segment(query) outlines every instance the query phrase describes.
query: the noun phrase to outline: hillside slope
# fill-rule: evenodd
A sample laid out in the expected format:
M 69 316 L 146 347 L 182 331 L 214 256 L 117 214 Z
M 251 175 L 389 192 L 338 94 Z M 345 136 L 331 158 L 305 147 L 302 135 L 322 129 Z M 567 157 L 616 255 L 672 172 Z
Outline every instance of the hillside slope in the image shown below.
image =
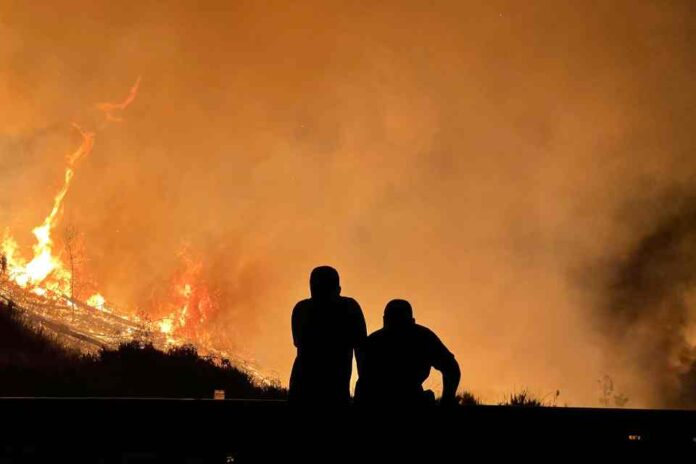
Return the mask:
M 0 396 L 93 397 L 153 397 L 176 398 L 212 398 L 214 390 L 225 390 L 226 398 L 285 398 L 286 391 L 276 385 L 260 385 L 249 373 L 237 368 L 231 362 L 199 356 L 194 347 L 187 346 L 174 348 L 168 351 L 162 351 L 145 342 L 133 341 L 112 349 L 104 349 L 93 355 L 81 354 L 63 346 L 54 337 L 29 323 L 22 315 L 22 311 L 3 301 L 0 305 Z

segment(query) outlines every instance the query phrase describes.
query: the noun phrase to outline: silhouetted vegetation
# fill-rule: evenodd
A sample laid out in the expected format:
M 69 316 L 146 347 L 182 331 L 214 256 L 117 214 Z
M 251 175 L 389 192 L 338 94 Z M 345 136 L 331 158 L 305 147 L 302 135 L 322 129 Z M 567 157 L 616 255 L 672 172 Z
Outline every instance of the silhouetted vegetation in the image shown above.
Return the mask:
M 528 407 L 539 407 L 544 406 L 544 402 L 540 399 L 536 397 L 531 393 L 525 389 L 517 393 L 513 393 L 508 396 L 500 405 L 505 406 Z
M 457 394 L 456 399 L 457 404 L 463 406 L 473 406 L 480 405 L 481 403 L 480 399 L 470 392 L 465 390 L 461 394 Z
M 176 347 L 166 352 L 157 349 L 148 343 L 136 341 L 125 344 L 113 350 L 103 350 L 95 355 L 81 355 L 65 348 L 45 333 L 30 326 L 24 321 L 20 312 L 2 303 L 0 307 L 0 396 L 93 397 L 154 397 L 177 398 L 212 398 L 214 390 L 225 390 L 227 398 L 266 399 L 284 398 L 287 392 L 278 385 L 259 385 L 251 375 L 237 368 L 226 360 L 217 360 L 200 356 L 193 346 Z
M 614 387 L 614 382 L 611 376 L 605 374 L 602 379 L 598 380 L 602 394 L 598 402 L 605 407 L 623 407 L 628 403 L 629 399 L 625 394 L 616 391 Z

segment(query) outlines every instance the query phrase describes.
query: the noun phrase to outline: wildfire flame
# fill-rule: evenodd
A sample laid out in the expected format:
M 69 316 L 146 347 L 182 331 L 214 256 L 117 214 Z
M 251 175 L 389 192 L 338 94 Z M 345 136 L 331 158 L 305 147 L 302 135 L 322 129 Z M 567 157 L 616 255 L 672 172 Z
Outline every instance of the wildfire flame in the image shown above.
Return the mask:
M 53 252 L 53 241 L 50 235 L 56 226 L 74 175 L 77 163 L 90 154 L 94 146 L 96 133 L 85 130 L 74 122 L 72 126 L 81 134 L 81 144 L 74 152 L 67 156 L 67 165 L 65 169 L 63 186 L 55 196 L 53 202 L 53 207 L 41 225 L 34 228 L 32 232 L 36 240 L 33 250 L 33 259 L 27 263 L 19 255 L 16 241 L 7 232 L 1 248 L 7 262 L 7 268 L 9 279 L 24 288 L 31 287 L 32 291 L 39 295 L 44 295 L 49 291 L 64 295 L 68 293 L 71 275 L 62 262 Z M 139 76 L 126 98 L 121 103 L 104 103 L 97 105 L 109 121 L 119 122 L 123 120 L 113 115 L 114 111 L 118 110 L 123 111 L 135 100 L 141 79 Z
M 51 238 L 51 232 L 55 227 L 64 202 L 65 197 L 70 187 L 75 171 L 75 166 L 78 161 L 86 156 L 91 152 L 94 145 L 95 134 L 82 129 L 76 124 L 72 125 L 81 133 L 82 142 L 79 148 L 68 157 L 68 164 L 65 171 L 63 187 L 54 198 L 53 208 L 40 226 L 35 227 L 32 232 L 36 239 L 36 243 L 33 247 L 34 256 L 32 260 L 24 266 L 12 258 L 16 255 L 16 242 L 12 241 L 12 246 L 3 244 L 3 249 L 12 250 L 12 254 L 8 254 L 10 278 L 23 287 L 30 285 L 35 286 L 40 295 L 42 291 L 38 286 L 52 274 L 51 289 L 55 291 L 65 291 L 70 278 L 69 274 L 57 257 L 53 255 L 53 242 Z
M 121 103 L 102 103 L 97 105 L 97 108 L 103 112 L 107 121 L 122 122 L 124 118 L 114 115 L 114 112 L 118 110 L 121 111 L 125 110 L 136 98 L 141 79 L 139 76 L 133 86 L 132 86 L 128 95 Z
M 58 223 L 63 209 L 66 196 L 70 188 L 78 162 L 88 156 L 93 150 L 96 136 L 95 132 L 86 130 L 76 123 L 71 124 L 80 134 L 81 142 L 78 148 L 67 156 L 67 162 L 62 186 L 54 198 L 52 208 L 41 224 L 32 230 L 36 243 L 32 246 L 33 258 L 27 262 L 21 255 L 16 241 L 7 230 L 0 245 L 0 250 L 5 261 L 5 272 L 8 280 L 41 296 L 50 296 L 65 297 L 70 294 L 71 273 L 63 263 L 59 256 L 54 253 L 54 243 L 51 235 Z M 118 103 L 103 103 L 96 106 L 102 111 L 108 121 L 119 122 L 123 119 L 115 116 L 113 112 L 125 110 L 136 98 L 141 80 L 139 76 L 126 98 Z M 86 300 L 87 304 L 99 310 L 108 311 L 105 298 L 97 292 Z
M 64 295 L 68 294 L 72 275 L 65 267 L 59 257 L 53 253 L 53 241 L 51 234 L 57 225 L 64 203 L 75 173 L 75 169 L 78 162 L 89 155 L 94 147 L 95 133 L 85 130 L 74 122 L 73 127 L 79 132 L 82 139 L 79 147 L 74 152 L 67 156 L 67 164 L 62 187 L 53 199 L 53 207 L 43 223 L 32 230 L 37 243 L 33 246 L 34 257 L 28 263 L 19 255 L 17 243 L 7 231 L 1 247 L 6 262 L 7 272 L 10 280 L 23 288 L 30 287 L 33 292 L 39 295 L 46 295 L 48 291 Z M 117 109 L 124 110 L 132 103 L 136 96 L 140 82 L 139 77 L 131 89 L 127 98 L 122 103 L 104 103 L 98 106 L 107 116 L 108 120 L 115 121 L 121 120 L 112 116 L 112 112 Z
M 59 221 L 78 163 L 90 154 L 94 147 L 96 132 L 83 129 L 80 125 L 72 123 L 82 138 L 79 147 L 68 155 L 62 186 L 53 199 L 53 206 L 43 222 L 32 230 L 36 243 L 32 246 L 33 256 L 29 262 L 22 256 L 17 242 L 7 228 L 0 243 L 2 296 L 8 298 L 8 288 L 14 285 L 47 301 L 64 301 L 62 309 L 57 305 L 55 315 L 37 312 L 37 319 L 55 326 L 55 320 L 65 321 L 65 308 L 79 312 L 84 306 L 103 315 L 102 320 L 86 313 L 78 329 L 65 329 L 71 334 L 79 333 L 78 339 L 104 346 L 135 335 L 139 331 L 155 331 L 158 339 L 168 345 L 178 345 L 194 342 L 202 352 L 226 359 L 234 358 L 227 353 L 212 348 L 203 326 L 217 309 L 216 300 L 210 291 L 203 274 L 203 264 L 186 246 L 179 254 L 182 266 L 173 276 L 170 293 L 158 307 L 164 308 L 165 316 L 154 322 L 133 313 L 125 314 L 115 310 L 101 293 L 95 293 L 81 303 L 72 291 L 72 269 L 65 266 L 60 256 L 55 253 L 52 235 Z M 96 107 L 104 113 L 107 123 L 124 121 L 116 114 L 124 111 L 136 98 L 141 81 L 139 76 L 125 99 L 118 103 L 101 103 Z M 269 382 L 255 368 L 241 359 L 239 365 L 264 382 Z M 122 335 L 114 337 L 113 332 L 115 326 L 121 327 L 118 331 Z M 112 322 L 117 325 L 105 330 Z
M 217 303 L 205 280 L 203 273 L 203 262 L 195 256 L 188 246 L 184 246 L 179 253 L 179 258 L 181 263 L 180 268 L 173 276 L 170 290 L 165 302 L 159 302 L 157 311 L 169 314 L 157 322 L 161 332 L 167 334 L 177 334 L 191 340 L 203 341 L 206 337 L 204 325 L 217 310 Z
M 78 148 L 67 156 L 67 162 L 62 186 L 54 198 L 52 208 L 42 223 L 32 231 L 36 241 L 32 248 L 34 257 L 28 262 L 21 255 L 16 241 L 7 230 L 0 245 L 0 252 L 6 261 L 5 278 L 23 288 L 43 297 L 69 299 L 69 305 L 75 306 L 76 302 L 72 300 L 71 284 L 72 274 L 55 252 L 52 235 L 59 221 L 78 163 L 93 151 L 96 133 L 84 129 L 74 122 L 73 126 L 81 135 L 81 142 Z M 202 261 L 194 259 L 186 247 L 179 254 L 183 265 L 181 270 L 174 275 L 172 290 L 167 302 L 161 305 L 168 308 L 167 315 L 155 322 L 155 328 L 167 337 L 168 343 L 173 344 L 179 343 L 182 336 L 190 340 L 199 340 L 204 336 L 199 329 L 216 307 L 214 302 L 202 277 Z M 123 111 L 136 99 L 141 80 L 139 76 L 125 99 L 118 103 L 101 103 L 96 107 L 105 114 L 107 121 L 120 122 L 124 119 L 114 114 Z M 113 312 L 104 295 L 96 293 L 86 299 L 85 303 L 91 307 L 106 312 Z M 130 315 L 125 317 L 140 322 L 144 322 L 141 317 Z
M 105 311 L 109 311 L 107 307 L 105 306 L 106 302 L 105 298 L 101 294 L 97 293 L 89 297 L 86 302 L 88 305 L 100 310 Z

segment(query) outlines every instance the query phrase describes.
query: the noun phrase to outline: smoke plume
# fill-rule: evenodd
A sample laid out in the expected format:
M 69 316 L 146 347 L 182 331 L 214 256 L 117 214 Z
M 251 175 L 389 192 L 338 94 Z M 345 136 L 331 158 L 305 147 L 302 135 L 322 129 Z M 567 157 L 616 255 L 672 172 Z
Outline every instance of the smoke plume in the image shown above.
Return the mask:
M 635 385 L 641 385 L 651 404 L 673 407 L 695 407 L 696 400 L 696 265 L 696 196 L 687 192 L 671 192 L 651 201 L 642 199 L 640 213 L 634 212 L 628 215 L 638 238 L 615 262 L 608 264 L 605 273 L 598 269 L 594 276 L 602 276 L 604 300 L 604 331 L 613 345 L 614 362 L 632 374 Z

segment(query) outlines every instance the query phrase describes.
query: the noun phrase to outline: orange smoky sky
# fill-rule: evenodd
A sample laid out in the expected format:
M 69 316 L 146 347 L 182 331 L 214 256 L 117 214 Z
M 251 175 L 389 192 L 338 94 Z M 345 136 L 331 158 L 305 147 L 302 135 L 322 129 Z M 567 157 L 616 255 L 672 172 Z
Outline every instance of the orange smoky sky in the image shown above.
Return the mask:
M 30 229 L 41 222 L 62 179 L 66 156 L 80 141 L 70 122 L 96 128 L 105 121 L 99 102 L 121 101 L 140 75 L 138 95 L 119 120 L 98 133 L 93 152 L 79 164 L 60 224 L 73 224 L 84 236 L 90 276 L 108 298 L 125 306 L 145 308 L 175 271 L 181 246 L 191 247 L 201 258 L 222 308 L 209 330 L 286 383 L 294 353 L 289 324 L 292 305 L 308 294 L 308 274 L 314 265 L 331 264 L 341 272 L 343 292 L 361 302 L 370 330 L 379 328 L 385 303 L 396 296 L 413 302 L 416 319 L 436 331 L 455 354 L 462 367 L 464 387 L 494 402 L 525 386 L 542 396 L 560 389 L 560 402 L 595 406 L 602 393 L 597 381 L 608 374 L 634 406 L 660 406 L 660 395 L 619 341 L 608 333 L 602 270 L 632 249 L 659 214 L 648 209 L 633 221 L 635 199 L 658 197 L 664 190 L 690 189 L 696 173 L 696 140 L 693 129 L 696 104 L 696 16 L 693 2 L 609 1 L 405 1 L 171 1 L 71 1 L 29 2 L 0 0 L 0 226 L 10 228 L 23 247 L 31 247 Z

